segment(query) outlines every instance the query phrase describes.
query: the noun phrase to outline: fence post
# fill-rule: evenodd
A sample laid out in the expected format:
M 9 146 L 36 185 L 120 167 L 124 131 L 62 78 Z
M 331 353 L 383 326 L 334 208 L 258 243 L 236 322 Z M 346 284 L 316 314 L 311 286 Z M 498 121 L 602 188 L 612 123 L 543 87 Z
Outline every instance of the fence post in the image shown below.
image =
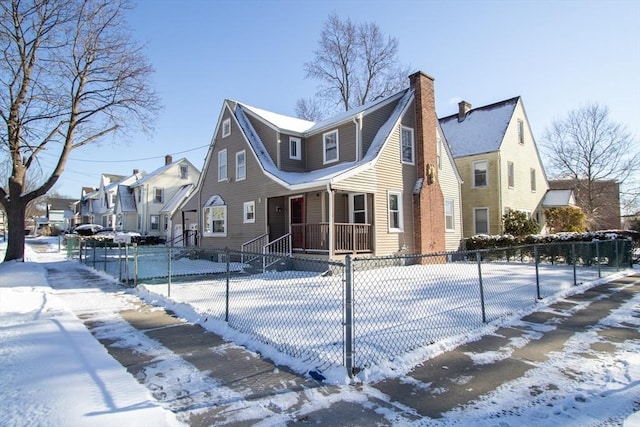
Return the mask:
M 104 255 L 103 259 L 104 269 L 103 271 L 106 273 L 107 271 L 107 248 L 106 243 L 104 240 L 102 243 Z
M 137 243 L 134 243 L 134 287 L 137 287 L 138 275 L 138 247 Z
M 351 255 L 346 255 L 345 260 L 345 293 L 344 297 L 345 305 L 345 363 L 348 375 L 351 379 L 353 375 L 353 301 L 352 288 L 353 284 L 352 281 L 353 275 Z
M 125 267 L 126 283 L 128 287 L 129 285 L 129 268 L 128 249 L 129 246 L 126 242 L 124 247 L 125 249 Z
M 121 244 L 122 243 L 118 242 L 118 271 L 119 281 L 122 282 L 122 249 Z
M 481 267 L 481 252 L 479 249 L 476 253 L 477 262 L 478 270 L 478 274 L 480 290 L 481 307 L 482 315 L 482 322 L 486 324 L 486 315 L 484 295 L 483 283 Z
M 615 247 L 616 265 L 616 271 L 619 271 L 620 264 L 619 247 L 618 242 L 620 241 L 617 239 L 613 242 L 615 242 Z
M 172 255 L 171 246 L 168 246 L 168 258 L 167 256 L 168 264 L 168 282 L 167 297 L 170 297 L 171 289 L 172 268 Z
M 533 249 L 534 259 L 535 268 L 536 280 L 536 289 L 537 299 L 541 299 L 540 285 L 539 274 L 539 266 L 538 253 L 538 249 L 537 245 L 534 245 Z
M 230 280 L 230 265 L 229 252 L 228 248 L 225 248 L 226 273 L 226 279 L 225 302 L 225 322 L 228 322 L 229 318 L 229 314 Z
M 599 240 L 595 240 L 596 254 L 597 262 L 598 278 L 601 278 L 601 263 L 599 247 Z
M 575 243 L 572 243 L 571 250 L 572 248 L 572 256 L 573 268 L 573 272 L 574 286 L 577 286 L 577 281 L 576 262 L 576 258 Z

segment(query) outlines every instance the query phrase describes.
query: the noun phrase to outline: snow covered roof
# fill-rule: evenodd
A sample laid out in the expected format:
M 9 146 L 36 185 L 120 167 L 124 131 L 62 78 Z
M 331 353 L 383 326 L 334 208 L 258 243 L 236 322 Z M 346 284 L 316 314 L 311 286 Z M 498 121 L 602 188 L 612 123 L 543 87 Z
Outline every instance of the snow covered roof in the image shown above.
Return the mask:
M 194 184 L 188 184 L 180 187 L 178 190 L 165 205 L 161 209 L 160 213 L 172 215 L 183 200 L 185 200 L 189 193 L 194 188 Z
M 189 161 L 185 158 L 181 158 L 181 159 L 171 163 L 164 165 L 150 173 L 142 177 L 132 184 L 131 183 L 131 187 L 134 188 L 144 184 L 161 175 L 172 167 L 180 163 Z
M 573 191 L 569 189 L 564 189 L 562 190 L 548 190 L 543 199 L 543 207 L 547 208 L 554 207 L 572 206 L 575 205 L 575 201 Z
M 298 133 L 303 133 L 314 126 L 314 122 L 275 113 L 244 104 L 238 102 L 238 104 L 242 105 L 242 108 L 249 111 L 262 118 L 276 127 L 283 130 L 289 130 Z
M 117 195 L 120 206 L 120 209 L 122 212 L 133 213 L 137 212 L 135 198 L 133 192 L 129 191 L 129 187 L 125 185 L 119 185 Z
M 441 127 L 451 148 L 454 158 L 497 151 L 499 150 L 508 126 L 520 97 L 515 97 L 510 99 L 468 111 L 463 120 L 459 121 L 458 114 L 439 119 Z
M 298 189 L 310 185 L 319 185 L 336 181 L 349 176 L 347 172 L 355 171 L 375 161 L 381 149 L 388 138 L 392 130 L 399 120 L 413 98 L 414 89 L 405 89 L 385 99 L 364 105 L 316 124 L 305 131 L 306 135 L 330 126 L 335 126 L 352 117 L 358 116 L 387 103 L 397 101 L 396 107 L 387 120 L 379 129 L 368 150 L 360 161 L 345 162 L 329 167 L 307 172 L 285 172 L 278 169 L 270 156 L 261 140 L 245 114 L 245 104 L 237 103 L 234 112 L 237 120 L 256 156 L 262 168 L 265 172 L 283 185 Z M 252 109 L 252 113 L 256 114 L 256 110 Z

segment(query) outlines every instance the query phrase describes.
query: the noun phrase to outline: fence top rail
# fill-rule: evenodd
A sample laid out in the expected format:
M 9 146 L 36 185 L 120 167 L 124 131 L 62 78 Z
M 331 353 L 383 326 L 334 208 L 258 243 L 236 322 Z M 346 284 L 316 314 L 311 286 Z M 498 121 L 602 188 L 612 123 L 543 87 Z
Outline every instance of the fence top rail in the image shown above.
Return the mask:
M 578 244 L 582 245 L 589 244 L 606 242 L 625 241 L 630 241 L 630 239 L 624 238 L 616 239 L 596 239 L 589 241 L 575 241 L 553 242 L 546 242 L 513 246 L 507 246 L 491 248 L 472 249 L 457 251 L 451 251 L 437 252 L 422 254 L 412 254 L 399 252 L 395 254 L 371 257 L 352 257 L 348 254 L 352 261 L 362 261 L 385 260 L 404 258 L 436 257 L 449 256 L 459 256 L 468 254 L 473 255 L 480 253 L 511 251 L 524 250 L 528 249 L 532 250 L 535 248 L 559 246 L 566 246 L 570 244 Z

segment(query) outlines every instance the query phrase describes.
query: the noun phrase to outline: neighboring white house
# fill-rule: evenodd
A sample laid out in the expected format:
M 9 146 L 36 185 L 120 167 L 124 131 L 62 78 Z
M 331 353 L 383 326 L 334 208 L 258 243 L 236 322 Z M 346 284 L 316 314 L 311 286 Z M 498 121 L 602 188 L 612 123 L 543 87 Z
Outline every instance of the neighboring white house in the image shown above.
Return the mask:
M 127 177 L 109 174 L 102 174 L 101 177 L 99 187 L 93 191 L 87 192 L 84 188 L 81 203 L 81 213 L 83 223 L 92 223 L 101 225 L 107 228 L 116 228 L 116 220 L 115 207 L 119 186 L 128 186 L 135 182 L 143 177 L 144 173 L 134 170 L 132 175 Z
M 165 165 L 134 182 L 118 190 L 119 196 L 115 200 L 115 210 L 118 230 L 134 230 L 145 236 L 154 236 L 164 240 L 170 240 L 175 236 L 182 236 L 181 224 L 175 228 L 171 222 L 171 217 L 184 199 L 188 196 L 200 177 L 200 172 L 185 157 L 173 163 L 171 155 L 166 155 L 165 160 Z

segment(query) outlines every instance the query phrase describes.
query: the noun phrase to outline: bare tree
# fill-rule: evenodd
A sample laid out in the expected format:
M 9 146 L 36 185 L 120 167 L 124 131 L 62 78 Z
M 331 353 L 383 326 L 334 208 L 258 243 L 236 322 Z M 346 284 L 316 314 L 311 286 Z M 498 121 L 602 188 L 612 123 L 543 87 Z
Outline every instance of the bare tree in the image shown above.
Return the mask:
M 596 103 L 571 111 L 565 119 L 553 122 L 550 128 L 545 131 L 541 145 L 545 153 L 548 170 L 552 176 L 573 181 L 573 187 L 577 192 L 578 204 L 583 209 L 588 223 L 592 224 L 598 221 L 612 201 L 605 195 L 618 188 L 618 183 L 624 188 L 632 188 L 640 167 L 640 148 L 626 127 L 609 119 L 609 109 Z M 625 191 L 620 192 L 624 197 Z
M 158 97 L 148 84 L 153 69 L 142 53 L 141 46 L 131 39 L 123 16 L 131 6 L 127 0 L 0 0 L 0 117 L 5 125 L 0 130 L 0 149 L 10 160 L 9 178 L 0 185 L 0 202 L 7 213 L 9 232 L 5 260 L 22 259 L 24 254 L 24 235 L 25 211 L 29 202 L 43 195 L 52 188 L 63 172 L 69 155 L 72 151 L 132 125 L 139 125 L 142 130 L 150 130 L 159 105 Z M 46 150 L 48 156 L 55 155 L 58 161 L 52 171 L 34 188 L 27 188 L 28 177 L 37 167 L 39 155 Z
M 304 64 L 306 77 L 321 81 L 316 97 L 332 108 L 349 109 L 391 94 L 405 86 L 410 69 L 399 65 L 398 54 L 398 42 L 396 38 L 386 37 L 375 23 L 355 24 L 348 18 L 343 21 L 334 13 L 327 18 L 321 33 L 318 49 L 314 53 L 316 58 Z M 313 101 L 299 100 L 295 110 L 299 117 L 304 117 L 308 110 L 303 110 Z

